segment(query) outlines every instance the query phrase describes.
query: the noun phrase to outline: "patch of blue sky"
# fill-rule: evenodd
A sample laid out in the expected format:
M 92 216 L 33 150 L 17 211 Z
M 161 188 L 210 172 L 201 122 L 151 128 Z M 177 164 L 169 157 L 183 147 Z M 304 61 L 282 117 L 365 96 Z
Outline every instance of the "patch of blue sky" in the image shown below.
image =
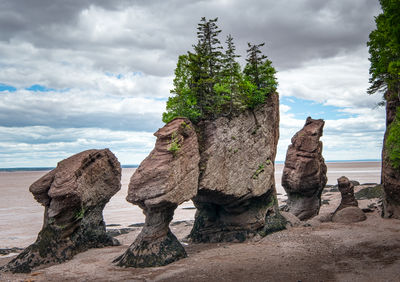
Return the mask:
M 6 91 L 10 92 L 14 92 L 18 89 L 14 87 L 13 86 L 1 83 L 0 84 L 0 92 Z
M 333 106 L 329 106 L 310 100 L 300 99 L 293 96 L 285 96 L 281 98 L 281 103 L 290 107 L 288 113 L 293 114 L 296 119 L 300 119 L 305 120 L 309 115 L 314 119 L 336 120 L 346 118 L 355 117 L 355 115 L 347 113 L 340 111 L 344 108 Z
M 36 92 L 61 92 L 59 93 L 67 92 L 71 89 L 70 88 L 60 89 L 49 88 L 43 85 L 37 84 L 35 84 L 28 87 L 24 89 L 29 91 Z
M 105 75 L 109 77 L 114 77 L 118 79 L 122 79 L 124 76 L 124 75 L 120 73 L 118 74 L 113 73 L 109 72 L 105 72 Z
M 154 97 L 156 98 L 151 98 L 156 101 L 166 102 L 168 99 L 167 97 Z
M 135 76 L 143 76 L 143 73 L 140 71 L 136 71 L 132 73 L 134 77 Z
M 38 84 L 34 84 L 29 87 L 25 88 L 26 90 L 36 92 L 45 92 L 56 91 L 55 89 L 51 88 L 49 88 L 45 86 Z

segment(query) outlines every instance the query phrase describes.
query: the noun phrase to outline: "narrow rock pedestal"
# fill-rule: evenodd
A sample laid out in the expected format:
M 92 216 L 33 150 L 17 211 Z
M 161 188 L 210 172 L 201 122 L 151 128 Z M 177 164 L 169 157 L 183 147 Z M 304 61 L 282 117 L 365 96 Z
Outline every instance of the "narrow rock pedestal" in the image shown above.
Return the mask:
M 323 132 L 324 121 L 321 119 L 316 120 L 308 117 L 303 128 L 293 136 L 287 152 L 282 178 L 282 185 L 288 195 L 287 210 L 298 217 L 301 220 L 306 220 L 318 215 L 321 204 L 321 197 L 322 191 L 326 184 L 327 180 L 326 174 L 327 170 L 322 153 L 322 142 L 319 140 Z
M 118 241 L 107 235 L 102 213 L 105 205 L 120 188 L 121 170 L 118 160 L 109 149 L 103 150 L 90 150 L 82 152 L 60 162 L 55 169 L 51 171 L 31 185 L 29 190 L 34 195 L 35 199 L 45 207 L 43 228 L 39 233 L 36 242 L 28 247 L 21 253 L 7 264 L 2 270 L 23 273 L 28 273 L 35 267 L 63 262 L 70 259 L 76 254 L 92 248 L 119 245 Z
M 145 224 L 141 232 L 129 248 L 120 256 L 113 261 L 119 266 L 130 267 L 148 267 L 163 266 L 185 257 L 186 253 L 183 247 L 169 229 L 169 224 L 173 217 L 174 211 L 178 205 L 192 198 L 197 192 L 199 172 L 199 153 L 197 135 L 190 121 L 183 118 L 176 118 L 155 133 L 157 139 L 155 147 L 150 154 L 141 164 L 132 176 L 129 186 L 127 201 L 140 206 L 146 217 Z
M 337 209 L 336 209 L 335 213 L 344 208 L 354 206 L 354 207 L 358 207 L 358 202 L 355 198 L 354 193 L 354 185 L 347 177 L 343 176 L 337 179 L 338 183 L 338 188 L 341 194 L 341 202 Z
M 161 266 L 166 265 L 187 256 L 185 250 L 173 233 L 169 230 L 169 224 L 173 217 L 174 211 L 177 206 L 165 207 L 161 209 L 145 209 L 146 220 L 143 229 L 134 242 L 124 254 L 114 260 L 117 265 L 122 266 L 138 267 Z

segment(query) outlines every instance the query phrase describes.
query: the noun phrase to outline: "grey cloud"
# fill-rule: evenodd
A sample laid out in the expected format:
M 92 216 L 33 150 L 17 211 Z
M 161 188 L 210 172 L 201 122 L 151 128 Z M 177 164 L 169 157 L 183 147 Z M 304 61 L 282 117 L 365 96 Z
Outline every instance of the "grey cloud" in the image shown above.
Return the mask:
M 26 91 L 4 94 L 0 95 L 0 125 L 7 127 L 46 126 L 56 128 L 88 128 L 93 127 L 113 130 L 136 131 L 144 131 L 153 132 L 162 126 L 161 117 L 162 106 L 159 105 L 164 103 L 153 100 L 139 100 L 139 101 L 109 97 L 102 95 L 96 95 L 88 93 L 31 93 Z M 146 108 L 150 105 L 155 108 Z
M 88 57 L 93 54 L 92 60 L 98 65 L 123 64 L 134 69 L 145 69 L 149 74 L 168 75 L 172 74 L 172 62 L 178 55 L 187 52 L 195 42 L 196 25 L 201 16 L 219 17 L 220 25 L 225 34 L 232 33 L 240 51 L 243 55 L 248 42 L 267 42 L 266 52 L 279 70 L 301 65 L 304 61 L 314 58 L 323 58 L 336 55 L 339 51 L 365 45 L 369 31 L 373 28 L 373 16 L 378 13 L 378 1 L 361 0 L 347 1 L 325 1 L 313 0 L 291 1 L 253 1 L 249 3 L 242 1 L 186 1 L 182 0 L 168 1 L 53 1 L 2 1 L 1 8 L 6 14 L 0 14 L 0 20 L 3 40 L 18 39 L 31 41 L 35 46 L 46 49 L 71 49 L 81 52 L 86 52 Z M 108 40 L 100 38 L 93 41 L 78 22 L 81 11 L 96 7 L 111 12 L 129 11 L 133 13 L 122 28 L 128 28 L 127 32 Z M 158 51 L 159 57 L 156 61 L 161 67 L 146 68 L 146 62 L 151 61 L 149 50 Z M 15 21 L 10 20 L 7 14 L 14 14 Z M 146 60 L 140 60 L 140 52 Z M 122 30 L 115 30 L 116 34 Z M 129 50 L 132 55 L 127 55 Z

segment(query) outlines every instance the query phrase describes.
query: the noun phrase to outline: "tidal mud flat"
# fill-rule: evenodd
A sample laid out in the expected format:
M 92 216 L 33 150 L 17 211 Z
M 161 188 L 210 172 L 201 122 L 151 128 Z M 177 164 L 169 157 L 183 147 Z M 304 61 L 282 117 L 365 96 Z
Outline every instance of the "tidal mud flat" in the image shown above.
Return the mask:
M 39 203 L 35 201 L 32 195 L 28 190 L 29 186 L 35 181 L 47 173 L 49 171 L 17 171 L 15 172 L 0 172 L 0 248 L 6 248 L 17 247 L 24 248 L 34 241 L 42 226 L 44 208 Z M 121 189 L 110 201 L 106 206 L 104 212 L 104 218 L 107 225 L 111 225 L 114 228 L 125 228 L 133 224 L 143 223 L 145 218 L 140 208 L 129 203 L 125 199 L 127 193 L 129 180 L 136 168 L 122 168 Z M 337 184 L 337 178 L 344 176 L 362 183 L 380 183 L 380 162 L 328 162 L 327 167 L 328 185 L 333 185 Z M 195 211 L 193 204 L 190 200 L 179 206 L 175 212 L 173 222 L 187 220 L 193 220 Z M 278 197 L 280 204 L 286 199 L 285 192 L 280 183 L 282 175 L 283 164 L 275 164 L 275 178 Z
M 124 251 L 140 232 L 141 226 L 131 227 L 130 232 L 115 237 L 121 242 L 121 246 L 92 249 L 77 255 L 71 260 L 64 263 L 36 270 L 29 274 L 20 274 L 2 273 L 0 277 L 2 281 L 147 281 L 220 281 L 222 277 L 227 281 L 372 281 L 397 281 L 400 274 L 400 221 L 380 218 L 379 198 L 369 198 L 359 191 L 372 185 L 362 185 L 354 187 L 360 208 L 369 210 L 366 221 L 348 224 L 310 220 L 305 222 L 293 221 L 286 230 L 271 234 L 263 238 L 255 237 L 243 243 L 193 244 L 184 242 L 192 227 L 193 220 L 177 221 L 171 223 L 171 230 L 184 245 L 189 257 L 166 266 L 147 268 L 120 268 L 111 262 Z M 320 215 L 328 214 L 334 211 L 340 203 L 340 194 L 335 187 L 324 188 Z M 0 257 L 0 266 L 6 264 L 13 257 Z M 184 212 L 192 211 L 183 208 Z

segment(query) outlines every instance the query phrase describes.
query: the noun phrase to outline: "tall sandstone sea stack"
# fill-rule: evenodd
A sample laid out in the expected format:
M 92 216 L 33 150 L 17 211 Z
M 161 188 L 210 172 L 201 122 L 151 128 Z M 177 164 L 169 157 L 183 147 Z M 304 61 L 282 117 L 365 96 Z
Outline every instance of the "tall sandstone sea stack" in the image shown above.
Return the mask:
M 197 209 L 194 226 L 190 234 L 191 241 L 198 242 L 244 241 L 249 235 L 260 231 L 266 233 L 284 228 L 283 220 L 277 210 L 277 204 L 274 174 L 274 164 L 279 134 L 279 94 L 273 93 L 266 98 L 265 104 L 257 106 L 253 111 L 248 110 L 233 118 L 222 117 L 215 120 L 199 123 L 200 161 L 200 173 L 198 194 L 192 199 Z
M 118 241 L 107 235 L 102 213 L 105 205 L 116 192 L 120 190 L 121 169 L 118 160 L 107 148 L 103 150 L 90 150 L 79 153 L 58 163 L 57 167 L 32 184 L 29 189 L 37 201 L 45 207 L 43 228 L 39 233 L 36 242 L 29 246 L 20 254 L 6 265 L 3 270 L 15 272 L 29 272 L 35 267 L 46 264 L 60 263 L 72 258 L 76 254 L 90 249 L 106 246 L 119 245 Z
M 383 208 L 383 217 L 388 218 L 393 218 L 400 219 L 400 168 L 395 168 L 391 162 L 389 158 L 388 147 L 387 149 L 386 143 L 388 136 L 390 126 L 395 122 L 396 113 L 396 109 L 400 108 L 400 99 L 388 99 L 389 95 L 387 92 L 386 97 L 386 130 L 384 138 L 384 144 L 382 154 L 382 182 L 384 191 Z
M 306 220 L 318 215 L 321 204 L 321 193 L 326 184 L 327 180 L 326 174 L 327 170 L 322 153 L 322 142 L 320 141 L 323 131 L 324 121 L 321 119 L 316 120 L 308 117 L 303 128 L 292 137 L 291 144 L 288 148 L 282 178 L 282 185 L 287 193 L 288 197 L 288 211 L 295 215 L 301 220 Z
M 150 154 L 141 164 L 132 176 L 129 186 L 127 201 L 140 206 L 143 210 L 146 217 L 145 224 L 140 234 L 126 252 L 114 261 L 120 266 L 133 267 L 141 267 L 160 266 L 168 264 L 186 256 L 184 248 L 170 230 L 169 225 L 174 215 L 174 211 L 178 205 L 191 199 L 197 192 L 199 172 L 199 160 L 200 160 L 197 136 L 193 126 L 189 120 L 178 117 L 153 134 L 158 138 L 155 147 Z
M 183 202 L 192 199 L 197 209 L 194 226 L 189 236 L 190 241 L 200 242 L 243 241 L 247 238 L 256 234 L 265 235 L 285 228 L 286 220 L 279 214 L 276 195 L 274 175 L 274 163 L 279 133 L 279 96 L 275 92 L 266 98 L 265 104 L 257 106 L 254 110 L 247 110 L 230 118 L 226 117 L 201 122 L 195 125 L 186 119 L 176 118 L 155 133 L 157 139 L 155 147 L 148 157 L 143 161 L 131 178 L 127 200 L 143 209 L 146 216 L 146 221 L 142 231 L 127 251 L 113 261 L 119 266 L 146 267 L 166 265 L 186 256 L 185 250 L 168 228 L 176 207 Z

